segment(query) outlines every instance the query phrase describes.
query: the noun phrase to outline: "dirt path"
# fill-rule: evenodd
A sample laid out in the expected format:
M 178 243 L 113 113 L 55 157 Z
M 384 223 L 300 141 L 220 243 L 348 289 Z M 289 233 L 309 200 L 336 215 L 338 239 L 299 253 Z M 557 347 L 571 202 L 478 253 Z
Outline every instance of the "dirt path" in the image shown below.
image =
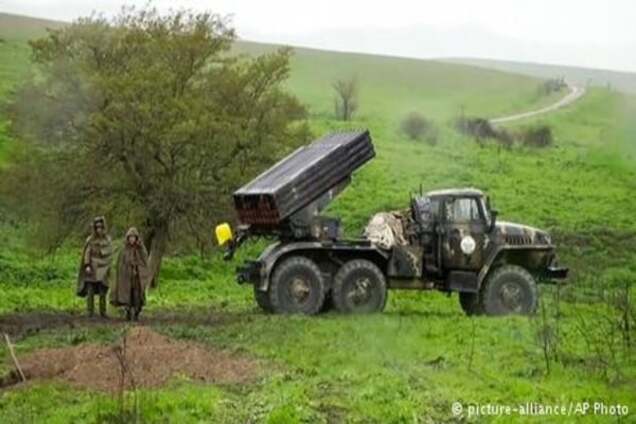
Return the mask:
M 492 124 L 500 124 L 528 118 L 554 111 L 569 105 L 576 101 L 584 95 L 586 91 L 584 87 L 578 86 L 566 81 L 569 92 L 563 97 L 555 103 L 537 110 L 525 112 L 507 116 L 495 118 L 488 120 Z

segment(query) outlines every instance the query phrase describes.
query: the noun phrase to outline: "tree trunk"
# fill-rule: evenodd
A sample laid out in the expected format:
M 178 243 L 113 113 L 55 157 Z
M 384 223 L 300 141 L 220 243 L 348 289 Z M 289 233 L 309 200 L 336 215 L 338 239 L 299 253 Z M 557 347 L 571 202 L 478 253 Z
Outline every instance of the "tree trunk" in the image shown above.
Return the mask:
M 150 230 L 153 235 L 152 240 L 152 244 L 149 253 L 149 269 L 152 276 L 150 287 L 155 289 L 159 284 L 159 278 L 162 260 L 167 250 L 169 237 L 167 227 L 161 229 L 156 227 Z
M 150 220 L 146 220 L 145 230 L 143 235 L 144 239 L 144 244 L 150 253 L 151 249 L 152 251 L 155 232 L 155 227 L 153 227 L 152 223 Z

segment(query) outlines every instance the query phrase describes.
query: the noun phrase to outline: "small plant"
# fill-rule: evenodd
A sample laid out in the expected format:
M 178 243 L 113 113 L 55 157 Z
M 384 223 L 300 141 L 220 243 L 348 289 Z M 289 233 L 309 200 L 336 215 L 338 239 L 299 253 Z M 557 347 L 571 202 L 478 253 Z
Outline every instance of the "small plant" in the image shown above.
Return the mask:
M 556 348 L 555 329 L 548 313 L 547 307 L 543 301 L 539 305 L 540 311 L 540 315 L 534 318 L 536 341 L 542 352 L 545 368 L 545 374 L 548 375 L 551 373 L 552 365 L 553 360 L 556 358 Z
M 411 112 L 401 121 L 401 131 L 405 134 L 412 140 L 422 140 L 422 139 L 431 145 L 437 144 L 439 131 L 434 123 L 418 112 Z
M 140 422 L 140 409 L 137 386 L 135 377 L 131 369 L 129 359 L 127 355 L 127 340 L 128 328 L 126 327 L 122 335 L 121 343 L 113 347 L 113 353 L 119 366 L 120 376 L 117 394 L 119 407 L 119 414 L 116 418 L 115 422 L 128 423 L 135 423 Z M 132 396 L 132 406 L 128 405 L 126 401 L 126 394 L 127 382 L 129 386 Z
M 615 270 L 613 269 L 608 272 L 607 278 L 610 291 L 608 302 L 609 306 L 614 310 L 616 326 L 620 331 L 620 337 L 624 345 L 626 354 L 631 354 L 633 345 L 632 334 L 634 327 L 634 308 L 632 304 L 632 287 L 636 274 L 630 270 L 620 269 Z

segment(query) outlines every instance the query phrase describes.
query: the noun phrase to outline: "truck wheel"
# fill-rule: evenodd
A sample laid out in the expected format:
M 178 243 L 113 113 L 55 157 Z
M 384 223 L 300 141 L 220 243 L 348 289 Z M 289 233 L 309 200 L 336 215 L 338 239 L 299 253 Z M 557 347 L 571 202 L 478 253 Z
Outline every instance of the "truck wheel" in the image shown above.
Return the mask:
M 481 314 L 481 309 L 479 301 L 479 293 L 461 292 L 459 294 L 459 302 L 463 311 L 469 316 Z
M 269 294 L 268 291 L 263 291 L 258 288 L 255 284 L 253 287 L 254 295 L 255 300 L 257 304 L 263 311 L 268 313 L 272 313 L 273 311 L 269 298 Z
M 321 314 L 330 312 L 334 307 L 333 300 L 333 295 L 331 290 L 329 290 L 326 294 L 325 299 L 321 308 L 319 312 Z
M 270 304 L 273 312 L 287 314 L 300 313 L 310 315 L 317 314 L 322 307 L 325 297 L 325 287 L 322 275 L 317 265 L 310 259 L 300 256 L 295 256 L 286 259 L 276 267 L 268 291 Z
M 480 292 L 480 300 L 481 306 L 484 312 L 489 315 L 497 315 L 520 314 L 526 315 L 535 313 L 538 302 L 538 289 L 534 278 L 529 272 L 520 266 L 512 265 L 505 265 L 493 271 L 486 281 Z
M 332 295 L 335 308 L 339 311 L 345 313 L 368 313 L 379 312 L 383 310 L 385 306 L 387 297 L 387 289 L 385 276 L 382 272 L 373 262 L 361 259 L 348 261 L 335 275 Z

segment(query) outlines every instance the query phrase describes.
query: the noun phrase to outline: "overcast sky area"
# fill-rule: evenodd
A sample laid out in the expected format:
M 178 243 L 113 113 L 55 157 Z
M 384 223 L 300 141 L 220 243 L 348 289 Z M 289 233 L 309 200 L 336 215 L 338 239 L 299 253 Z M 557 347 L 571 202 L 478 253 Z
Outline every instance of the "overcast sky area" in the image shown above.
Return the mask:
M 158 0 L 151 3 L 161 10 L 183 7 L 201 11 L 206 10 L 233 15 L 233 22 L 240 37 L 250 40 L 345 51 L 351 51 L 423 58 L 450 57 L 471 57 L 523 61 L 636 71 L 636 0 L 443 0 L 435 1 L 393 0 L 389 1 L 327 0 L 316 1 L 280 0 L 258 1 L 236 0 Z M 117 13 L 124 3 L 142 6 L 147 2 L 107 0 L 98 1 L 16 0 L 0 0 L 0 11 L 52 19 L 69 21 L 95 11 L 110 15 Z

